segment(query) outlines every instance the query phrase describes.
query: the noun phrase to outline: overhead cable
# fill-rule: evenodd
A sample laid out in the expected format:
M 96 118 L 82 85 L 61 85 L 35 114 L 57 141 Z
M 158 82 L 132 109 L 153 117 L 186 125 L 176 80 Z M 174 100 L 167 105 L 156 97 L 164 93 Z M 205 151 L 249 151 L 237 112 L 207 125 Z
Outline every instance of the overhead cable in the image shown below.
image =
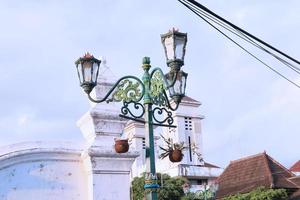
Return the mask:
M 187 2 L 195 6 L 213 16 L 227 24 L 235 29 L 248 36 L 251 38 L 252 38 L 264 45 L 282 55 L 288 58 L 294 62 L 300 65 L 300 61 L 299 61 L 283 52 L 274 47 L 260 39 L 246 31 L 230 22 L 213 12 L 206 7 L 194 0 L 178 0 L 182 3 L 185 4 L 185 2 Z
M 210 20 L 234 34 L 240 38 L 251 44 L 256 47 L 269 54 L 285 65 L 292 70 L 297 73 L 300 74 L 300 68 L 298 68 L 294 65 L 282 58 L 268 50 L 256 42 L 252 39 L 240 32 L 241 31 L 236 30 L 223 22 L 206 13 L 193 5 L 188 9 L 192 9 L 204 17 L 208 20 Z
M 297 63 L 300 63 L 300 62 L 294 59 L 290 59 L 291 57 L 285 54 L 266 43 L 258 39 L 259 44 L 255 41 L 257 38 L 239 28 L 237 30 L 236 26 L 224 19 L 213 13 L 205 7 L 203 6 L 205 8 L 204 10 L 200 8 L 196 5 L 190 2 L 196 2 L 192 0 L 179 0 L 180 2 L 194 13 L 211 26 L 219 32 L 224 36 L 235 44 L 254 58 L 260 62 L 268 68 L 283 78 L 297 87 L 300 88 L 300 85 L 299 85 L 282 74 L 264 62 L 248 50 L 242 46 L 237 42 L 231 38 L 226 34 L 210 22 L 208 21 L 211 21 L 216 24 L 224 28 L 237 36 L 242 39 L 271 55 L 298 74 L 300 74 L 300 69 L 284 59 L 264 48 L 261 44 L 267 44 L 266 46 L 280 54 L 293 61 Z M 205 12 L 208 10 L 210 12 Z M 198 2 L 195 3 L 199 4 Z

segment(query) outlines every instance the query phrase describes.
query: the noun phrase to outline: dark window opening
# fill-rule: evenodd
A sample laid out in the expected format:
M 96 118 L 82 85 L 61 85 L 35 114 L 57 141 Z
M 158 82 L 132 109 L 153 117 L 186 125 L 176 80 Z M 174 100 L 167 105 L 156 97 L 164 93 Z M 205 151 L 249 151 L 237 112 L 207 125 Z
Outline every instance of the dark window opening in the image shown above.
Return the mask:
M 192 126 L 193 128 L 192 123 L 192 118 L 190 117 L 185 117 L 185 130 L 190 130 L 191 131 L 193 130 Z
M 207 179 L 199 179 L 198 181 L 197 179 L 197 184 L 200 185 L 207 185 L 208 181 Z
M 190 161 L 192 162 L 192 153 L 191 144 L 191 140 L 190 135 L 188 138 L 189 150 Z
M 145 138 L 142 138 L 142 148 L 145 149 L 146 149 Z

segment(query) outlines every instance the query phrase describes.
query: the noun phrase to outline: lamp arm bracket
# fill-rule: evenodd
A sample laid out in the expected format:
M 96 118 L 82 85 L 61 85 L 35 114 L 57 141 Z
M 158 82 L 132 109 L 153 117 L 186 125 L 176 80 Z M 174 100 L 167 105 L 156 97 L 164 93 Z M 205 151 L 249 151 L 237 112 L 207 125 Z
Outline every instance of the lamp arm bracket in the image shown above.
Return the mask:
M 166 100 L 167 106 L 170 110 L 175 111 L 178 109 L 180 102 L 176 103 L 176 106 L 174 107 L 172 107 L 168 97 L 166 93 L 166 91 L 163 92 L 163 93 Z
M 105 101 L 108 103 L 114 101 L 118 102 L 122 101 L 129 102 L 138 102 L 143 98 L 145 90 L 145 87 L 142 81 L 138 78 L 137 77 L 128 75 L 123 77 L 118 80 L 102 99 L 93 99 L 90 94 L 89 92 L 88 96 L 89 100 L 90 100 L 95 103 L 101 103 Z M 132 79 L 133 80 L 135 81 L 133 83 Z
M 166 106 L 166 100 L 163 94 L 163 92 L 167 89 L 168 83 L 161 69 L 160 68 L 156 68 L 154 69 L 153 69 L 150 75 L 149 88 L 149 94 L 152 100 L 152 102 L 154 105 L 161 106 Z
M 169 84 L 162 71 L 160 68 L 154 68 L 151 73 L 150 76 L 150 95 L 154 104 L 160 106 L 167 106 L 170 110 L 174 111 L 177 110 L 178 107 L 180 102 L 178 102 L 174 108 L 171 105 L 169 101 L 168 95 L 166 94 L 166 90 L 174 86 L 178 73 L 179 72 L 175 72 L 175 74 L 172 80 L 171 84 Z
M 178 73 L 178 70 L 176 73 L 174 77 L 173 78 L 172 82 L 170 83 L 167 81 L 163 72 L 161 69 L 162 68 L 157 67 L 153 69 L 150 75 L 150 79 L 152 79 L 155 73 L 158 72 L 163 80 L 165 88 L 167 89 L 174 86 L 174 84 L 175 84 Z
M 179 71 L 176 71 L 175 75 L 172 80 L 171 84 L 167 83 L 169 84 L 167 88 L 167 89 L 174 86 L 175 83 L 178 75 Z
M 168 83 L 162 70 L 160 69 L 162 68 L 157 67 L 155 68 L 151 71 L 150 78 L 151 81 L 154 77 L 155 76 L 159 75 L 162 80 L 163 80 L 163 83 L 165 87 L 166 88 L 170 87 L 168 85 Z M 151 85 L 151 82 L 150 83 Z
M 152 111 L 153 121 L 161 125 L 165 124 L 166 121 L 167 123 L 167 125 L 171 126 L 173 124 L 174 120 L 172 116 L 172 112 L 168 110 L 164 107 L 155 107 Z M 157 117 L 159 116 L 163 116 L 163 119 Z
M 145 124 L 147 122 L 145 121 L 144 120 L 131 117 L 121 114 L 119 114 L 119 118 L 120 117 L 131 120 L 141 123 Z M 166 127 L 173 128 L 177 128 L 177 126 L 173 125 L 163 124 L 155 123 L 151 123 L 152 125 L 157 126 Z

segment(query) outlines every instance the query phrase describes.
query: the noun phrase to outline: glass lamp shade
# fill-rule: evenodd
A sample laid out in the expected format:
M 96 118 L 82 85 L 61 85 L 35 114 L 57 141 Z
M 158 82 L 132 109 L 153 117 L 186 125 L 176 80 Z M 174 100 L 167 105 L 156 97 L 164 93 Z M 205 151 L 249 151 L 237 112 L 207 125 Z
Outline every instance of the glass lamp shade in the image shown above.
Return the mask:
M 169 33 L 163 34 L 161 36 L 161 40 L 164 48 L 167 61 L 168 64 L 175 61 L 182 63 L 181 65 L 185 64 L 184 63 L 185 50 L 187 41 L 187 33 L 182 33 L 177 30 L 173 29 L 168 32 Z
M 97 80 L 99 69 L 99 68 L 101 61 L 93 57 L 93 55 L 87 53 L 82 57 L 81 57 L 75 62 L 77 70 L 78 76 L 80 83 L 80 85 L 84 90 L 88 95 L 96 85 L 97 84 Z
M 180 103 L 181 99 L 185 96 L 186 84 L 188 74 L 181 70 L 177 73 L 177 77 L 175 78 L 176 73 L 175 71 L 171 71 L 165 75 L 165 77 L 168 82 L 171 86 L 168 88 L 170 97 L 177 103 Z

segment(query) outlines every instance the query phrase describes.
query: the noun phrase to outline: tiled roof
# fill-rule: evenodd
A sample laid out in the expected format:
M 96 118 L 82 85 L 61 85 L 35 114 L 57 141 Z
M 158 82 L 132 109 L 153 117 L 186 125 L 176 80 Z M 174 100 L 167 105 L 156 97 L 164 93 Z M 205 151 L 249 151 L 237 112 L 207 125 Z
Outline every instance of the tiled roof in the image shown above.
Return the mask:
M 289 188 L 294 189 L 299 187 L 288 179 L 294 176 L 290 171 L 277 162 L 272 158 L 264 152 L 256 155 L 251 156 L 234 161 L 231 162 L 218 179 L 219 187 L 217 194 L 217 198 L 221 198 L 232 194 L 243 193 L 249 192 L 258 187 L 262 186 L 268 188 Z
M 294 183 L 299 186 L 300 189 L 300 176 L 296 176 L 294 177 L 290 177 L 292 178 L 288 179 Z
M 300 190 L 299 188 L 298 190 L 291 195 L 290 200 L 300 200 Z M 289 180 L 293 182 L 294 183 L 299 186 L 300 189 L 300 186 L 300 176 L 296 176 L 289 179 Z
M 290 171 L 295 172 L 300 172 L 300 160 L 294 164 L 290 169 Z

